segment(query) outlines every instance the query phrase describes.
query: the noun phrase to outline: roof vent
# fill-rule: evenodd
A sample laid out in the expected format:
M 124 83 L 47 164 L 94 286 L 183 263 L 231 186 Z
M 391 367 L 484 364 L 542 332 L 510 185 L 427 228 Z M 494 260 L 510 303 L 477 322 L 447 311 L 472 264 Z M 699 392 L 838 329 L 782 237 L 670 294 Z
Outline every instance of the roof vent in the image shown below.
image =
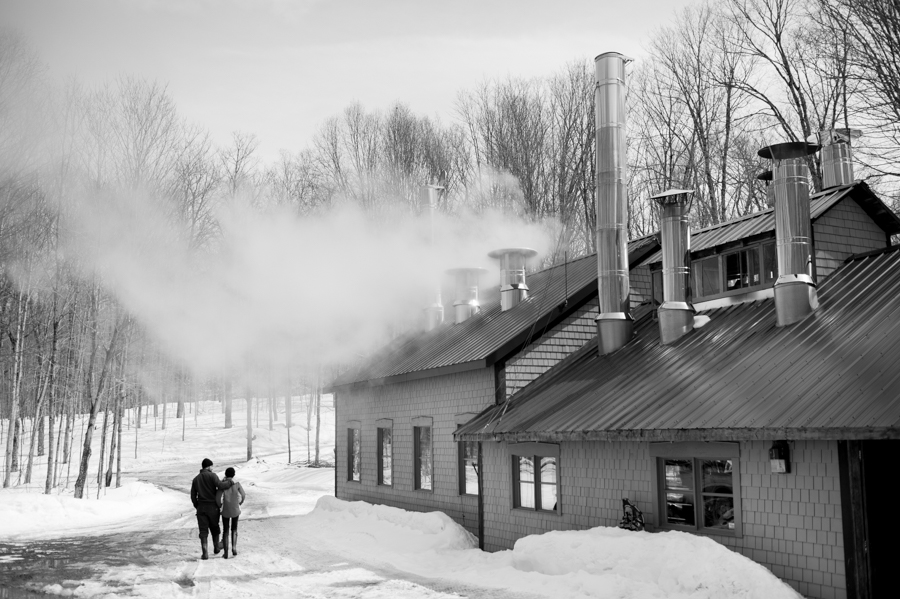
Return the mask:
M 528 297 L 528 288 L 525 282 L 525 271 L 526 261 L 537 254 L 535 250 L 528 248 L 504 248 L 489 252 L 489 257 L 499 259 L 501 272 L 501 309 L 505 311 L 513 308 Z
M 832 129 L 819 132 L 819 139 L 822 147 L 820 156 L 824 189 L 853 184 L 855 180 L 853 167 L 851 146 L 852 140 L 858 139 L 861 135 L 860 130 L 850 129 Z
M 479 277 L 488 271 L 482 268 L 454 268 L 446 272 L 455 277 L 455 298 L 454 303 L 455 323 L 460 324 L 480 311 L 480 304 L 478 298 Z
M 604 355 L 622 348 L 633 337 L 633 321 L 630 315 L 630 289 L 628 265 L 626 220 L 628 211 L 626 187 L 627 175 L 626 120 L 626 79 L 625 66 L 629 59 L 615 51 L 598 55 L 595 60 L 595 95 L 596 191 L 596 244 L 598 268 L 599 315 L 597 319 L 599 354 Z
M 688 219 L 692 190 L 673 189 L 651 197 L 660 206 L 660 226 L 662 253 L 663 302 L 658 309 L 660 337 L 661 343 L 665 345 L 671 344 L 692 330 L 695 311 L 691 303 L 692 296 L 690 284 L 690 229 Z
M 776 239 L 778 270 L 779 275 L 774 286 L 777 326 L 785 326 L 798 322 L 817 308 L 818 304 L 815 284 L 812 275 L 812 248 L 810 236 L 811 229 L 807 157 L 819 150 L 819 145 L 803 142 L 788 142 L 769 146 L 759 150 L 758 155 L 773 160 L 773 183 L 775 199 Z

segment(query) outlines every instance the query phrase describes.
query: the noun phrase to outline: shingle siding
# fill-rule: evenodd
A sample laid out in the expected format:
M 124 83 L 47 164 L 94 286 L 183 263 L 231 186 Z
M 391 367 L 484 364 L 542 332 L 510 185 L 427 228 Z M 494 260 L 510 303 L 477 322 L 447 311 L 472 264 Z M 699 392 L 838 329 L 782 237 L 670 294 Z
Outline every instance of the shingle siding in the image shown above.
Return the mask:
M 389 505 L 413 511 L 443 511 L 472 533 L 477 535 L 477 496 L 458 495 L 457 444 L 452 438 L 457 414 L 478 412 L 494 402 L 494 380 L 493 369 L 478 370 L 388 385 L 338 391 L 336 414 L 336 457 L 337 497 L 349 501 L 360 500 L 372 503 Z M 432 417 L 433 477 L 433 491 L 413 490 L 413 417 Z M 380 419 L 391 419 L 393 431 L 393 486 L 377 485 L 377 438 L 376 421 Z M 347 421 L 360 421 L 362 438 L 361 482 L 347 482 Z
M 631 269 L 629 277 L 630 291 L 630 301 L 632 309 L 643 302 L 651 301 L 652 296 L 652 292 L 651 273 L 648 265 L 643 265 Z
M 769 472 L 768 449 L 772 442 L 740 443 L 740 467 L 743 535 L 739 538 L 709 535 L 713 539 L 763 565 L 808 598 L 841 599 L 846 598 L 837 445 L 834 441 L 792 442 L 792 466 L 790 474 L 774 475 Z M 485 549 L 494 551 L 511 548 L 520 537 L 552 530 L 585 529 L 598 526 L 616 526 L 622 516 L 622 498 L 627 497 L 642 510 L 651 530 L 656 522 L 652 480 L 655 465 L 647 443 L 611 442 L 561 443 L 559 464 L 561 515 L 511 508 L 512 472 L 507 445 L 502 443 L 484 443 L 485 477 Z
M 816 220 L 813 225 L 816 253 L 816 264 L 819 281 L 823 280 L 842 264 L 845 259 L 851 255 L 887 247 L 887 241 L 885 233 L 854 200 L 846 198 Z
M 596 336 L 597 332 L 595 321 L 598 313 L 598 302 L 595 298 L 547 332 L 535 331 L 536 336 L 544 333 L 538 340 L 530 344 L 514 358 L 508 361 L 504 371 L 506 395 L 508 397 L 532 381 L 573 352 L 579 349 Z

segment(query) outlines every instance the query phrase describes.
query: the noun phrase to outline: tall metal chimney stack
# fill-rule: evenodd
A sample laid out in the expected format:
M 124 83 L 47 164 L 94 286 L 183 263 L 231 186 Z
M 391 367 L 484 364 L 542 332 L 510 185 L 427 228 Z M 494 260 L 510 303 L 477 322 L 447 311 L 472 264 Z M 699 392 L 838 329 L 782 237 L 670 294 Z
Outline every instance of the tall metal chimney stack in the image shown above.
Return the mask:
M 513 308 L 528 297 L 528 288 L 525 282 L 525 273 L 526 261 L 537 254 L 535 250 L 528 248 L 505 248 L 492 251 L 488 255 L 492 258 L 499 259 L 501 271 L 501 309 L 505 311 Z
M 818 307 L 816 287 L 812 275 L 812 247 L 810 235 L 811 230 L 807 157 L 819 150 L 819 145 L 802 142 L 789 142 L 772 145 L 759 150 L 758 155 L 773 160 L 773 183 L 775 196 L 776 246 L 779 275 L 774 286 L 777 326 L 785 326 L 798 322 Z
M 822 146 L 820 158 L 823 177 L 823 189 L 828 189 L 845 185 L 849 185 L 855 183 L 853 166 L 851 145 L 853 140 L 858 139 L 861 135 L 860 130 L 850 129 L 831 129 L 819 132 L 819 139 Z
M 667 345 L 673 343 L 692 330 L 695 311 L 691 304 L 692 294 L 690 283 L 690 230 L 688 220 L 692 190 L 673 189 L 656 195 L 651 198 L 656 201 L 660 208 L 660 226 L 662 253 L 663 302 L 658 309 L 660 338 L 662 344 Z
M 629 60 L 620 53 L 608 52 L 595 57 L 596 187 L 596 243 L 598 266 L 599 314 L 597 321 L 599 354 L 604 355 L 622 348 L 633 337 L 633 321 L 630 315 L 629 281 L 626 226 L 627 216 L 626 181 L 627 177 L 626 138 L 626 81 L 625 66 Z
M 480 311 L 480 304 L 478 298 L 479 277 L 488 271 L 483 268 L 457 268 L 446 271 L 455 278 L 455 292 L 454 309 L 455 323 L 460 324 Z
M 442 324 L 444 320 L 444 309 L 442 301 L 441 287 L 438 282 L 436 289 L 435 301 L 425 308 L 425 328 L 430 331 Z M 433 184 L 426 186 L 429 218 L 429 242 L 434 247 L 434 216 L 437 205 L 440 191 L 444 188 L 441 186 Z

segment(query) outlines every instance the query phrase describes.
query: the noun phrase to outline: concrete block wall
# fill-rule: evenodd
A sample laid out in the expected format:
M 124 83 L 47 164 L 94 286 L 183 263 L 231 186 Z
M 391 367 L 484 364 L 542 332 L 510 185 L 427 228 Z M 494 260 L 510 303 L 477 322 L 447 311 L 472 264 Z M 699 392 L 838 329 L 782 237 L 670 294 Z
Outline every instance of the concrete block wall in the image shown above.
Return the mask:
M 477 413 L 495 402 L 493 369 L 486 368 L 472 371 L 380 386 L 337 391 L 336 410 L 337 497 L 349 501 L 360 500 L 372 503 L 389 505 L 413 511 L 443 511 L 472 533 L 477 535 L 477 497 L 458 493 L 458 446 L 451 436 L 457 427 L 456 415 L 468 412 Z M 433 487 L 431 491 L 414 490 L 413 418 L 423 416 L 432 417 Z M 392 419 L 393 432 L 393 486 L 377 485 L 377 438 L 376 421 L 380 419 Z M 347 421 L 360 421 L 362 444 L 360 483 L 347 481 Z
M 837 445 L 836 441 L 791 441 L 791 474 L 774 475 L 769 472 L 768 450 L 772 441 L 740 442 L 741 507 L 743 532 L 740 538 L 717 535 L 708 537 L 763 565 L 806 597 L 813 599 L 846 599 Z M 482 447 L 485 464 L 485 549 L 494 551 L 511 548 L 520 537 L 552 530 L 573 530 L 601 526 L 616 526 L 622 515 L 622 498 L 629 497 L 643 512 L 650 531 L 656 523 L 652 482 L 654 462 L 649 453 L 649 444 L 633 442 L 565 442 L 560 444 L 560 515 L 512 508 L 512 466 L 507 447 L 504 443 L 485 442 Z
M 504 377 L 507 398 L 532 381 L 573 352 L 579 349 L 596 336 L 597 332 L 595 320 L 598 313 L 598 302 L 595 297 L 581 308 L 545 333 L 537 340 L 530 344 L 514 358 L 506 362 Z M 535 331 L 535 336 L 540 335 L 543 331 Z
M 813 225 L 815 242 L 817 272 L 820 282 L 840 266 L 847 257 L 854 254 L 884 248 L 887 244 L 886 234 L 852 198 L 845 198 L 816 220 Z

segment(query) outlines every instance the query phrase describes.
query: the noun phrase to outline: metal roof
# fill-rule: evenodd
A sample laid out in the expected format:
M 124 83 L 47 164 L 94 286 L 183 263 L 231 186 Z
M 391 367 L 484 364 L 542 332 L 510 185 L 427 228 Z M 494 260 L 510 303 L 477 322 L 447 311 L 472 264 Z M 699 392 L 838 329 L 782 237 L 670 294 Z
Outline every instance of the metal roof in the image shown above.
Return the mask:
M 331 388 L 358 383 L 379 384 L 486 367 L 518 350 L 531 340 L 540 336 L 546 328 L 573 312 L 597 291 L 597 269 L 596 254 L 528 275 L 529 298 L 514 308 L 503 312 L 500 307 L 499 289 L 484 290 L 481 297 L 482 311 L 460 324 L 447 322 L 431 331 L 414 333 L 401 337 L 378 351 L 359 367 L 340 376 L 331 384 Z M 654 234 L 631 241 L 628 245 L 630 261 L 634 263 L 659 246 Z
M 695 253 L 707 249 L 724 245 L 758 235 L 775 231 L 775 220 L 773 207 L 768 209 L 697 230 L 691 232 L 691 252 Z M 893 234 L 900 233 L 900 219 L 883 204 L 863 181 L 854 184 L 820 192 L 810 197 L 810 214 L 812 221 L 816 220 L 844 198 L 851 197 L 888 233 Z M 661 252 L 657 251 L 645 258 L 640 265 L 655 263 L 662 260 Z
M 781 438 L 900 438 L 900 245 L 889 249 L 851 258 L 819 288 L 820 308 L 804 320 L 790 327 L 776 328 L 774 300 L 767 299 L 704 312 L 711 321 L 670 346 L 660 345 L 657 322 L 647 317 L 637 324 L 635 338 L 619 352 L 598 357 L 596 343 L 589 343 L 512 397 L 505 405 L 492 406 L 459 430 L 456 436 L 468 440 L 549 441 L 603 439 L 686 440 Z

